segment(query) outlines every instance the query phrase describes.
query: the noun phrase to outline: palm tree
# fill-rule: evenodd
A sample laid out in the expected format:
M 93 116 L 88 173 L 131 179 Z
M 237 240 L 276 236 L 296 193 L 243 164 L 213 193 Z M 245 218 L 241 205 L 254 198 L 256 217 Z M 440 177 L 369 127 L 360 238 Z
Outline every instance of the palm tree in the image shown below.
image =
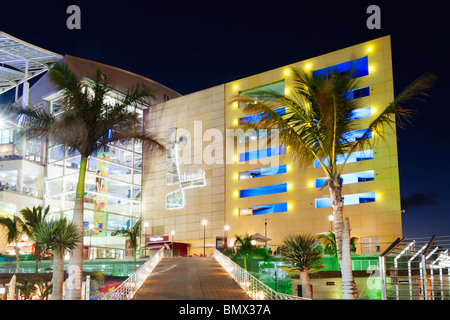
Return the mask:
M 347 261 L 343 261 L 343 236 L 350 241 L 350 221 L 343 216 L 344 202 L 342 195 L 342 182 L 341 175 L 349 158 L 354 152 L 362 150 L 372 143 L 371 133 L 375 132 L 377 137 L 383 138 L 386 126 L 393 127 L 398 119 L 397 124 L 402 128 L 405 119 L 408 123 L 412 117 L 411 112 L 403 106 L 406 101 L 423 96 L 436 78 L 430 74 L 425 74 L 421 76 L 410 85 L 382 110 L 378 116 L 372 121 L 359 139 L 348 139 L 348 132 L 357 128 L 358 121 L 354 119 L 354 112 L 360 104 L 358 99 L 349 100 L 347 94 L 358 87 L 358 80 L 352 78 L 351 72 L 341 73 L 332 73 L 328 76 L 320 77 L 312 77 L 308 72 L 295 68 L 291 68 L 294 82 L 292 93 L 287 96 L 278 96 L 272 92 L 266 92 L 262 95 L 273 99 L 264 102 L 249 97 L 237 96 L 235 100 L 246 103 L 243 110 L 247 113 L 253 115 L 260 115 L 259 121 L 248 124 L 247 127 L 258 130 L 276 128 L 280 128 L 279 133 L 280 141 L 290 147 L 290 154 L 301 166 L 309 166 L 316 160 L 325 173 L 327 180 L 323 187 L 328 187 L 334 220 L 338 258 L 342 270 L 350 269 L 350 273 L 343 271 L 343 277 L 349 275 L 350 279 L 342 279 L 347 285 L 343 286 L 343 299 L 356 299 L 358 295 L 355 283 L 351 271 L 350 253 L 345 254 Z M 338 164 L 338 157 L 344 157 L 343 164 Z M 284 114 L 275 110 L 285 107 Z M 344 247 L 351 247 L 347 243 Z
M 316 242 L 317 240 L 315 236 L 307 234 L 301 234 L 297 235 L 289 235 L 285 237 L 283 241 L 284 245 L 281 252 L 283 261 L 291 264 L 291 267 L 284 267 L 283 269 L 289 272 L 294 272 L 299 274 L 302 285 L 302 297 L 312 299 L 312 292 L 309 278 L 309 274 L 319 271 L 324 267 L 321 262 L 322 256 Z
M 19 217 L 13 216 L 13 218 L 7 217 L 0 217 L 0 224 L 7 228 L 7 242 L 10 243 L 15 242 L 16 265 L 16 273 L 20 273 L 20 249 L 18 243 L 22 236 L 23 231 L 21 227 L 23 223 Z
M 236 239 L 234 245 L 236 249 L 235 254 L 234 252 L 234 257 L 242 257 L 244 264 L 244 269 L 248 271 L 247 261 L 251 260 L 253 258 L 257 257 L 261 257 L 266 260 L 270 257 L 267 248 L 260 248 L 252 244 L 252 237 L 247 234 L 243 235 L 245 236 L 235 235 Z
M 150 100 L 154 95 L 152 90 L 136 87 L 124 93 L 114 94 L 107 80 L 103 79 L 101 70 L 97 69 L 91 80 L 80 80 L 66 65 L 56 64 L 50 71 L 50 78 L 56 85 L 58 90 L 61 94 L 61 105 L 63 112 L 57 117 L 39 107 L 31 107 L 23 108 L 18 105 L 10 105 L 4 109 L 4 114 L 11 120 L 21 124 L 28 136 L 36 136 L 44 134 L 48 138 L 65 145 L 69 152 L 78 152 L 80 156 L 79 172 L 72 220 L 81 233 L 83 229 L 84 199 L 85 181 L 88 157 L 107 147 L 108 144 L 137 140 L 144 143 L 145 150 L 152 151 L 165 151 L 165 149 L 152 135 L 145 132 L 137 114 L 128 110 L 129 106 L 150 105 Z M 73 285 L 69 290 L 69 300 L 81 300 L 81 273 L 83 264 L 82 249 L 82 242 L 80 242 L 72 254 L 69 264 L 75 270 L 72 281 Z
M 34 231 L 40 222 L 44 221 L 49 212 L 50 208 L 49 206 L 43 210 L 42 206 L 35 207 L 34 205 L 32 209 L 26 208 L 22 209 L 20 212 L 22 216 L 23 225 L 22 226 L 23 232 L 29 236 L 29 237 L 35 241 L 35 249 L 36 269 L 36 273 L 38 273 L 38 269 L 42 251 L 41 246 L 38 242 L 36 242 Z
M 329 254 L 331 256 L 336 256 L 337 259 L 337 252 L 335 235 L 330 229 L 328 233 L 329 234 L 321 234 L 317 236 L 318 240 L 321 242 L 325 254 Z M 359 239 L 356 237 L 352 237 L 350 241 L 351 251 L 353 254 L 356 250 L 356 241 Z
M 19 284 L 17 284 L 17 286 L 23 296 L 24 300 L 26 300 L 30 299 L 31 296 L 36 293 L 37 289 L 37 288 L 34 281 L 32 280 L 25 279 Z
M 61 216 L 60 220 L 44 221 L 39 224 L 35 230 L 36 241 L 42 244 L 42 245 L 46 251 L 51 251 L 53 256 L 53 266 L 52 289 L 52 300 L 61 300 L 62 296 L 64 279 L 64 255 L 68 252 L 74 251 L 82 240 L 82 236 L 77 227 L 73 222 L 68 222 L 67 218 Z
M 134 271 L 136 271 L 136 256 L 137 250 L 139 243 L 140 238 L 141 230 L 142 219 L 140 219 L 135 222 L 133 226 L 127 229 L 120 229 L 113 232 L 112 231 L 112 236 L 122 235 L 126 237 L 128 239 L 130 247 L 131 247 L 133 251 L 134 265 Z
M 35 278 L 31 280 L 35 283 L 37 289 L 35 293 L 38 296 L 39 300 L 46 300 L 51 293 L 52 291 L 52 286 L 51 282 L 50 284 L 45 283 L 42 278 Z

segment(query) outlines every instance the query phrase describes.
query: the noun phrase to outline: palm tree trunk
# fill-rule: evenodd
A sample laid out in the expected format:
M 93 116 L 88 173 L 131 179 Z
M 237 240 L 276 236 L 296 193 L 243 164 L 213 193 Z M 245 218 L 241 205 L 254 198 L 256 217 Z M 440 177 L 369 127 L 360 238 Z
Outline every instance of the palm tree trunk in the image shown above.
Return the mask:
M 306 298 L 311 299 L 313 298 L 311 285 L 310 284 L 309 275 L 307 271 L 305 271 L 300 273 L 300 278 L 302 286 L 302 297 Z
M 53 259 L 53 269 L 52 286 L 52 290 L 51 299 L 54 300 L 62 300 L 63 291 L 64 275 L 64 258 L 62 253 L 55 251 L 54 250 Z
M 340 176 L 330 182 L 329 191 L 330 189 L 330 199 L 332 206 L 334 220 L 334 229 L 337 254 L 342 275 L 342 287 L 343 299 L 358 299 L 358 291 L 353 277 L 351 261 L 350 226 L 348 218 L 346 218 L 344 224 L 343 213 L 344 202 L 341 194 L 342 188 Z
M 352 271 L 351 258 L 351 253 L 350 238 L 351 240 L 350 231 L 350 224 L 348 216 L 344 222 L 343 238 L 342 243 L 342 264 L 341 268 L 342 276 L 342 295 L 343 299 L 358 299 L 358 291 L 354 279 Z
M 16 273 L 20 273 L 20 257 L 19 250 L 20 250 L 18 246 L 16 244 L 15 248 L 16 260 Z
M 68 300 L 81 300 L 82 277 L 83 263 L 83 241 L 82 240 L 72 252 L 69 262 L 69 273 L 70 281 L 68 278 Z M 81 156 L 79 175 L 76 193 L 75 203 L 72 220 L 79 232 L 83 240 L 83 227 L 84 205 L 85 175 L 86 177 L 87 158 Z
M 343 210 L 344 204 L 341 192 L 342 190 L 342 186 L 340 180 L 340 176 L 338 181 L 332 180 L 329 187 L 330 195 L 330 201 L 332 206 L 333 216 L 334 232 L 335 236 L 336 248 L 338 258 L 340 267 L 342 268 L 342 245 L 343 229 L 344 225 L 343 220 Z

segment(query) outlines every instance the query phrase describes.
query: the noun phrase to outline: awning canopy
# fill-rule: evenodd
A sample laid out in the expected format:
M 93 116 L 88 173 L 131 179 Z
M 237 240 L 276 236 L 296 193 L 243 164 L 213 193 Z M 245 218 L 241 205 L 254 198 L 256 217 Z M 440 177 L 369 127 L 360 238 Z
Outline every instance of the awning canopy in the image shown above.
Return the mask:
M 269 238 L 262 235 L 258 233 L 251 235 L 251 239 L 256 241 L 259 242 L 266 242 L 271 240 L 273 240 Z
M 46 71 L 57 61 L 63 57 L 63 56 L 41 48 L 16 38 L 4 32 L 0 31 L 0 94 L 24 82 L 25 79 L 29 79 L 38 75 Z

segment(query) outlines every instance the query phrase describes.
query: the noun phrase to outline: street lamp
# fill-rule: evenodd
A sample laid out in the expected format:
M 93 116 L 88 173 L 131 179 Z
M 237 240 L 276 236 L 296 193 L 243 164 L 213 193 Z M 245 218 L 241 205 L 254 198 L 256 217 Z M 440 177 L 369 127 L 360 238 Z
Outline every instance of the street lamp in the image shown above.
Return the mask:
M 225 232 L 224 236 L 223 245 L 224 248 L 227 247 L 227 242 L 228 232 L 230 228 L 228 225 L 225 225 L 224 228 Z
M 328 219 L 330 222 L 330 231 L 332 231 L 333 227 L 334 216 L 333 215 L 329 215 L 328 218 Z
M 146 240 L 147 228 L 149 225 L 148 221 L 144 222 L 144 244 L 142 247 L 142 243 L 141 246 L 142 248 L 143 246 L 143 255 L 145 255 L 146 257 L 147 252 L 145 251 L 147 251 L 145 247 L 146 247 Z
M 171 257 L 173 257 L 173 255 L 174 243 L 173 238 L 175 234 L 175 232 L 173 229 L 171 232 L 172 240 L 171 253 Z
M 205 233 L 207 221 L 208 220 L 204 219 L 202 220 L 202 224 L 204 227 L 204 243 L 203 250 L 204 248 L 203 256 L 205 257 L 206 254 L 205 253 L 206 242 L 205 241 Z
M 90 243 L 88 253 L 88 258 L 91 259 L 91 245 L 93 230 L 95 226 L 95 225 L 91 223 L 90 225 L 89 223 L 90 235 Z

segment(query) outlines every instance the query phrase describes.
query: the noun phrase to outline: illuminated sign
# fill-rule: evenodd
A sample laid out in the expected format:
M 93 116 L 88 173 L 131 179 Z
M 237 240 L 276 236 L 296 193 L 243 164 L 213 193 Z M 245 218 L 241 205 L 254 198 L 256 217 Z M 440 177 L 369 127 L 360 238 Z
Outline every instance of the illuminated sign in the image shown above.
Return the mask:
M 205 170 L 199 169 L 193 172 L 184 173 L 180 174 L 178 159 L 179 146 L 182 149 L 185 145 L 186 137 L 180 137 L 179 141 L 176 140 L 176 128 L 172 128 L 168 130 L 168 143 L 166 157 L 166 179 L 167 185 L 178 185 L 178 189 L 170 192 L 166 195 L 166 209 L 170 210 L 183 208 L 185 204 L 184 190 L 194 188 L 203 187 L 206 185 Z
M 147 238 L 147 242 L 158 242 L 169 241 L 169 236 L 152 236 Z

